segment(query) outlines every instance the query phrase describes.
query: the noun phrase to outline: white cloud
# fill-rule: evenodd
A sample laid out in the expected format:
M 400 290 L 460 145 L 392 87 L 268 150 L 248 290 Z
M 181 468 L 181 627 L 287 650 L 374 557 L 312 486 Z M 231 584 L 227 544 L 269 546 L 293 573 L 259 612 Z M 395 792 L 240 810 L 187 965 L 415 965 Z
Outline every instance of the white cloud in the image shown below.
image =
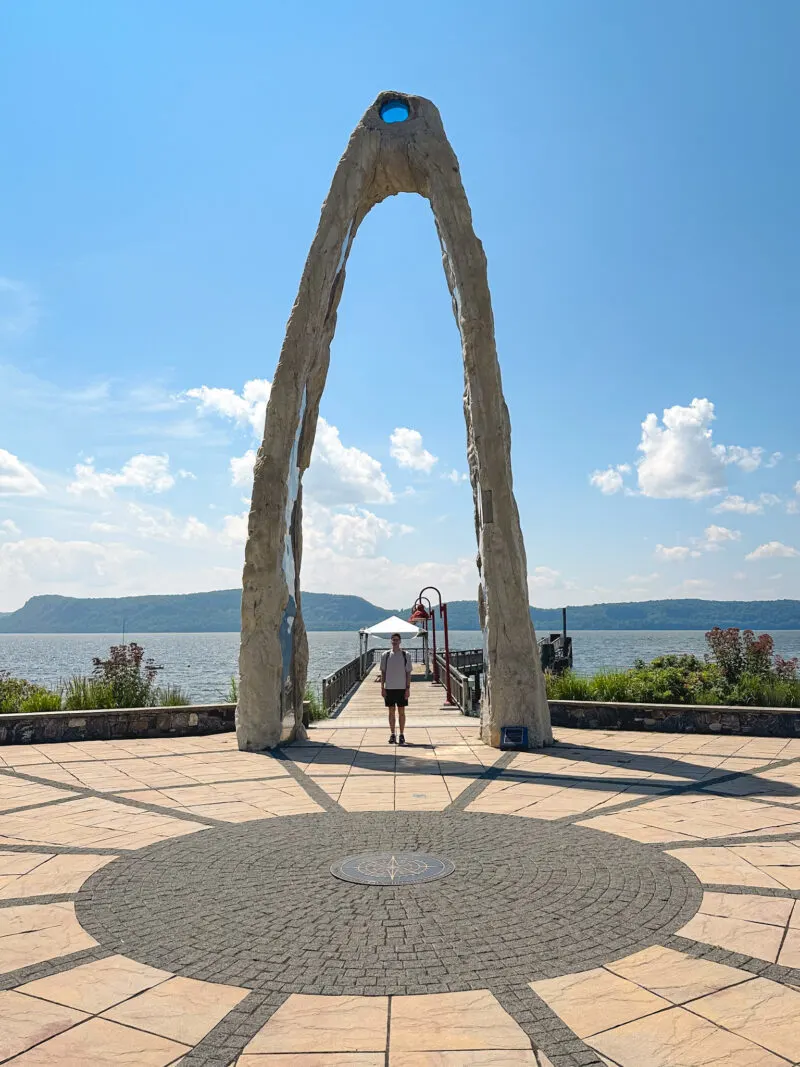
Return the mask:
M 128 505 L 128 511 L 133 521 L 135 533 L 142 538 L 163 541 L 186 543 L 205 539 L 211 536 L 210 528 L 193 516 L 183 519 L 175 517 L 168 509 L 145 507 L 132 503 Z
M 23 283 L 6 277 L 0 277 L 0 333 L 12 336 L 19 336 L 25 333 L 35 325 L 38 319 L 38 303 L 31 289 Z
M 17 456 L 4 449 L 0 449 L 0 495 L 13 495 L 30 496 L 41 495 L 45 493 L 45 488 L 33 472 L 21 462 Z
M 648 414 L 642 425 L 642 437 L 638 449 L 644 454 L 637 464 L 639 487 L 644 496 L 664 499 L 669 498 L 696 499 L 725 488 L 725 449 L 713 446 L 711 426 L 714 417 L 714 404 L 707 399 L 694 398 L 688 407 L 678 405 L 664 409 L 661 426 L 655 413 Z
M 560 571 L 544 566 L 537 566 L 528 577 L 528 586 L 531 593 L 535 590 L 542 589 L 550 589 L 559 584 L 561 577 Z
M 740 495 L 728 495 L 711 510 L 717 513 L 733 512 L 740 514 L 762 514 L 765 508 L 779 504 L 781 499 L 778 495 L 768 493 L 761 493 L 757 500 L 748 501 Z
M 378 461 L 362 450 L 342 444 L 338 429 L 320 416 L 318 423 L 310 467 L 304 478 L 304 488 L 313 499 L 332 505 L 341 504 L 384 504 L 393 503 L 395 498 L 389 482 Z
M 759 447 L 746 448 L 739 446 L 721 446 L 716 447 L 723 462 L 727 465 L 735 464 L 742 470 L 749 473 L 754 471 L 761 465 L 764 449 Z
M 769 459 L 765 464 L 766 468 L 772 468 L 776 466 L 783 458 L 783 452 L 777 451 L 772 453 Z
M 100 521 L 91 523 L 89 528 L 91 532 L 106 533 L 113 533 L 120 532 L 121 527 L 117 525 Z
M 791 500 L 786 503 L 786 507 L 785 509 L 787 514 L 796 514 L 800 513 L 800 501 Z
M 85 492 L 92 492 L 104 497 L 112 496 L 117 488 L 135 488 L 148 492 L 159 493 L 170 489 L 175 483 L 175 479 L 169 470 L 169 457 L 165 455 L 154 455 L 138 454 L 131 457 L 118 472 L 100 472 L 95 469 L 93 460 L 89 458 L 86 463 L 76 465 L 74 470 L 75 480 L 67 486 L 67 492 L 80 495 Z
M 253 379 L 245 383 L 241 394 L 236 393 L 233 389 L 203 386 L 185 391 L 185 396 L 198 401 L 200 413 L 215 413 L 232 419 L 241 424 L 249 425 L 260 442 L 263 436 L 266 410 L 271 390 L 271 383 L 265 379 Z
M 600 489 L 603 494 L 610 495 L 622 490 L 624 486 L 623 475 L 630 472 L 631 467 L 627 464 L 622 464 L 615 466 L 611 466 L 603 471 L 599 470 L 595 470 L 590 478 L 590 483 Z
M 657 543 L 655 551 L 656 557 L 665 561 L 676 562 L 683 562 L 692 557 L 698 557 L 701 553 L 696 549 L 686 546 L 681 545 L 668 547 Z
M 800 480 L 798 480 L 794 486 L 794 492 L 800 495 Z
M 681 583 L 684 591 L 697 593 L 710 590 L 712 587 L 712 582 L 706 579 L 686 579 Z
M 339 430 L 323 417 L 319 417 L 310 467 L 304 477 L 305 499 L 315 499 L 331 505 L 393 503 L 395 497 L 380 462 L 358 448 L 345 446 L 341 440 Z M 254 379 L 245 383 L 241 395 L 230 389 L 205 386 L 189 390 L 183 395 L 198 402 L 200 412 L 219 414 L 249 428 L 259 443 L 263 434 L 267 404 L 272 384 L 265 379 Z M 232 458 L 229 462 L 233 485 L 249 488 L 252 483 L 252 470 L 256 455 L 255 449 L 250 449 L 242 456 Z
M 20 535 L 21 531 L 20 529 L 14 521 L 10 519 L 6 519 L 1 521 L 0 522 L 0 535 L 5 536 L 10 536 L 14 537 Z
M 60 541 L 50 537 L 37 537 L 0 544 L 0 583 L 4 606 L 13 607 L 18 600 L 40 593 L 62 592 L 66 595 L 87 595 L 87 588 L 107 588 L 114 585 L 121 575 L 128 576 L 130 566 L 144 559 L 145 554 L 120 544 L 100 544 L 88 541 Z
M 442 474 L 441 476 L 444 480 L 448 480 L 456 484 L 463 482 L 467 482 L 469 479 L 469 475 L 465 473 L 460 473 L 457 469 L 453 468 L 449 473 Z
M 639 575 L 635 574 L 628 577 L 624 580 L 626 584 L 637 585 L 637 586 L 646 585 L 658 579 L 660 576 L 659 572 L 653 572 L 647 575 Z
M 745 556 L 746 560 L 753 561 L 770 558 L 788 558 L 800 556 L 800 551 L 793 547 L 784 544 L 776 540 L 761 545 Z
M 783 578 L 783 573 L 777 573 L 767 577 L 766 581 L 777 581 Z
M 253 469 L 257 454 L 255 449 L 249 449 L 242 457 L 232 457 L 229 463 L 232 479 L 232 484 L 235 486 L 251 488 L 253 479 Z
M 183 469 L 179 469 L 177 473 L 179 478 L 188 480 L 197 481 L 197 476 L 193 472 Z
M 403 427 L 396 427 L 390 437 L 390 453 L 400 467 L 429 473 L 438 460 L 435 456 L 423 447 L 423 438 L 419 431 Z
M 713 524 L 705 528 L 704 533 L 704 538 L 701 543 L 701 547 L 708 551 L 718 550 L 723 544 L 740 540 L 742 532 Z
M 233 545 L 244 545 L 247 540 L 249 511 L 245 511 L 237 515 L 228 515 L 223 518 L 223 528 L 221 538 L 223 542 Z
M 714 444 L 711 425 L 715 417 L 713 403 L 706 398 L 694 398 L 688 406 L 675 405 L 664 409 L 661 419 L 654 413 L 649 413 L 642 423 L 642 434 L 638 449 L 642 455 L 636 464 L 639 492 L 644 496 L 660 499 L 684 499 L 695 500 L 724 490 L 727 482 L 726 467 L 735 465 L 744 471 L 753 471 L 762 464 L 764 451 L 761 447 Z M 594 472 L 590 480 L 607 495 L 624 489 L 622 475 L 627 469 L 626 464 Z

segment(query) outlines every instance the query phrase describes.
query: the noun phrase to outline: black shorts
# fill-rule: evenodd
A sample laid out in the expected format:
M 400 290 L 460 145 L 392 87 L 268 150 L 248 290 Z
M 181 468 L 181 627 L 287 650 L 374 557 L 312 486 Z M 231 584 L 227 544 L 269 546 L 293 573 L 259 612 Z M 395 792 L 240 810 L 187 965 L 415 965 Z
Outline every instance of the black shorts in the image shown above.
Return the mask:
M 406 696 L 406 690 L 402 689 L 385 689 L 385 704 L 386 708 L 395 706 L 400 707 L 406 707 L 408 703 Z

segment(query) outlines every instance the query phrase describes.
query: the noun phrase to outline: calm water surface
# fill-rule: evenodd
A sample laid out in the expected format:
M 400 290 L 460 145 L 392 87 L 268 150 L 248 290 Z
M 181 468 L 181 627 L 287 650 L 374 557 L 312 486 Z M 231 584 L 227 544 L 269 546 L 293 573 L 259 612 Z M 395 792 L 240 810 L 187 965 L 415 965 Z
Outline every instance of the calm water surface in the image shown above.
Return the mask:
M 143 644 L 146 654 L 164 667 L 159 677 L 160 682 L 179 684 L 195 702 L 214 702 L 225 698 L 232 675 L 237 671 L 239 633 L 130 634 L 125 638 Z M 69 635 L 0 635 L 0 669 L 52 688 L 74 673 L 90 673 L 92 656 L 106 656 L 110 645 L 119 642 L 119 634 Z M 638 657 L 648 660 L 667 652 L 691 652 L 702 655 L 706 648 L 703 630 L 692 631 L 572 631 L 576 672 L 587 674 L 605 668 L 626 668 Z M 358 654 L 357 634 L 345 632 L 312 632 L 308 634 L 310 651 L 309 681 L 315 684 Z M 777 652 L 785 656 L 800 656 L 800 631 L 777 631 L 773 634 Z M 456 631 L 451 634 L 451 648 L 475 648 L 481 645 L 481 634 L 473 631 Z M 386 642 L 375 642 L 387 648 Z

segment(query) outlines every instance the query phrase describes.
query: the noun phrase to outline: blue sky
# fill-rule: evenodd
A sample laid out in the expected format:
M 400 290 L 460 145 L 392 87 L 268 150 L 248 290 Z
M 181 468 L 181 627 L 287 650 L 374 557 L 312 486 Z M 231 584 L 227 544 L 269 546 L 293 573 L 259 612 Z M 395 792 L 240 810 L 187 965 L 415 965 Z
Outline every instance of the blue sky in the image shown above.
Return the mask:
M 745 2 L 440 2 L 404 9 L 360 3 L 282 5 L 245 0 L 64 5 L 53 0 L 8 0 L 0 10 L 0 197 L 0 610 L 12 610 L 36 592 L 97 596 L 231 587 L 240 581 L 251 457 L 290 307 L 333 171 L 354 125 L 379 91 L 389 88 L 426 95 L 438 105 L 457 154 L 489 265 L 500 359 L 512 421 L 515 484 L 527 546 L 532 602 L 541 605 L 688 596 L 734 599 L 800 597 L 800 359 L 800 146 L 796 134 L 798 7 L 792 0 Z M 460 349 L 428 203 L 417 197 L 397 197 L 377 207 L 361 227 L 349 265 L 308 491 L 304 589 L 362 594 L 387 607 L 409 603 L 422 583 L 435 581 L 449 599 L 475 596 L 475 544 L 465 458 Z

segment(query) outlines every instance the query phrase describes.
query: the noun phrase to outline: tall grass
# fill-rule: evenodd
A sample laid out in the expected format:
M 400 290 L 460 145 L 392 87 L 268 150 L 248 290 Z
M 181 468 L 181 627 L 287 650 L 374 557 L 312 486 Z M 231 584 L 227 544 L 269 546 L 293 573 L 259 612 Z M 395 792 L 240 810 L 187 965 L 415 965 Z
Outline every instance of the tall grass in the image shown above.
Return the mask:
M 309 705 L 310 717 L 310 721 L 320 721 L 329 717 L 322 704 L 321 699 L 317 691 L 312 685 L 307 685 L 305 692 L 304 699 Z
M 230 679 L 227 697 L 227 703 L 238 704 L 238 697 L 239 693 L 238 686 L 238 679 L 234 674 Z
M 189 697 L 177 684 L 169 684 L 155 689 L 155 704 L 160 707 L 187 706 L 192 703 Z
M 110 682 L 97 677 L 81 675 L 73 675 L 66 684 L 64 706 L 66 710 L 89 710 L 110 709 L 116 707 L 113 687 Z

